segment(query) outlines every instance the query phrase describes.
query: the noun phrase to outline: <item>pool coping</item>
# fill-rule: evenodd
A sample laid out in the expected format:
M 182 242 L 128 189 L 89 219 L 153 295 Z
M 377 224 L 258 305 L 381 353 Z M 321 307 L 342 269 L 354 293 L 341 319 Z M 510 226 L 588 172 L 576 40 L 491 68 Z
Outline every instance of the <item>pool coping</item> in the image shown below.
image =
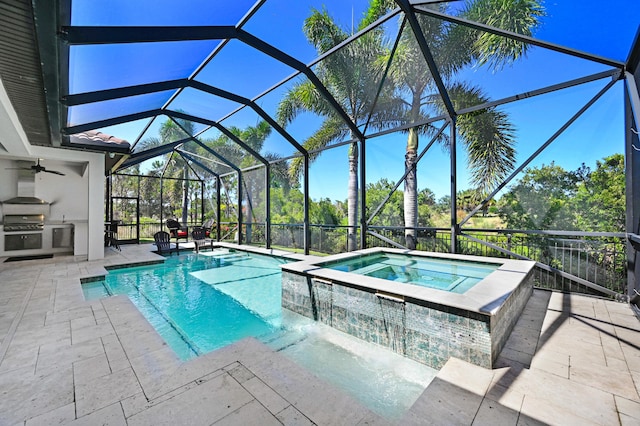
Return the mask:
M 308 255 L 271 248 L 272 249 L 247 245 L 239 245 L 235 243 L 218 242 L 214 242 L 212 247 L 226 248 L 230 249 L 275 257 L 278 257 L 296 262 L 299 261 L 309 261 L 321 259 L 326 259 L 326 257 L 312 255 Z
M 392 297 L 407 299 L 417 302 L 421 301 L 449 306 L 468 311 L 491 316 L 496 315 L 500 307 L 509 296 L 532 272 L 535 266 L 535 261 L 516 260 L 455 254 L 429 252 L 388 248 L 373 248 L 323 257 L 317 257 L 283 265 L 282 270 L 287 272 L 312 276 L 317 279 L 335 282 L 361 289 L 368 288 Z M 361 275 L 325 268 L 317 264 L 360 257 L 368 254 L 389 253 L 444 259 L 472 261 L 500 264 L 499 268 L 491 273 L 472 288 L 461 294 L 404 283 L 392 282 L 383 279 Z
M 321 280 L 334 281 L 361 289 L 369 288 L 392 297 L 396 296 L 417 302 L 426 301 L 491 316 L 497 313 L 501 305 L 535 267 L 535 261 L 517 260 L 489 257 L 483 257 L 457 254 L 430 252 L 389 248 L 372 248 L 322 257 L 273 249 L 223 242 L 214 242 L 212 247 L 224 248 L 283 258 L 291 262 L 280 265 L 283 271 L 299 274 L 309 274 Z M 458 260 L 473 260 L 488 263 L 500 264 L 499 268 L 469 290 L 462 294 L 458 294 L 405 283 L 390 282 L 382 279 L 360 275 L 357 283 L 353 283 L 354 274 L 320 267 L 316 264 L 359 257 L 371 254 L 384 252 L 434 258 Z M 165 258 L 106 265 L 103 273 L 83 277 L 83 282 L 88 282 L 98 277 L 102 278 L 112 270 L 128 267 L 142 266 L 154 263 L 163 263 Z

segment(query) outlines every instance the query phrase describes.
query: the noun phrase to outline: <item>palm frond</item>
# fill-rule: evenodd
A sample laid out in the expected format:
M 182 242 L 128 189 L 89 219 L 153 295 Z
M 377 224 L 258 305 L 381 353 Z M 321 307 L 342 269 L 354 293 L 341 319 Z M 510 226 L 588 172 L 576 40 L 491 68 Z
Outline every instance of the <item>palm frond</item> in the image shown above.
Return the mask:
M 159 131 L 160 137 L 162 144 L 164 144 L 176 141 L 190 137 L 194 130 L 194 124 L 190 121 L 179 119 L 167 119 L 162 125 Z M 187 133 L 191 131 L 191 134 Z
M 265 140 L 271 133 L 272 129 L 270 125 L 264 120 L 259 120 L 255 126 L 249 126 L 244 129 L 239 131 L 237 135 L 239 138 L 253 149 L 258 152 L 261 150 Z
M 368 26 L 383 16 L 388 12 L 398 7 L 397 3 L 393 0 L 371 0 L 368 8 L 365 12 L 363 18 L 358 27 L 358 30 L 362 30 L 364 28 Z
M 289 168 L 289 161 L 277 161 L 281 158 L 279 154 L 273 153 L 268 152 L 263 155 L 271 164 L 271 187 L 281 187 L 286 195 L 291 188 L 291 183 L 288 172 Z
M 343 140 L 349 135 L 349 131 L 344 124 L 341 119 L 336 117 L 325 120 L 320 128 L 313 133 L 304 143 L 304 148 L 308 151 L 316 151 L 325 147 L 334 142 Z M 289 169 L 289 175 L 292 182 L 297 182 L 302 172 L 303 164 L 303 158 L 297 157 L 291 161 Z M 312 152 L 309 157 L 311 161 L 315 160 L 321 152 Z
M 151 136 L 153 137 L 148 137 L 140 141 L 138 145 L 136 147 L 135 151 L 138 152 L 144 151 L 152 148 L 160 146 L 162 144 L 161 141 L 158 137 L 155 137 Z
M 326 9 L 321 10 L 313 9 L 311 15 L 305 20 L 303 28 L 306 37 L 314 46 L 320 54 L 324 53 L 332 48 L 347 38 L 349 34 L 342 30 L 335 22 L 328 13 Z
M 469 19 L 501 29 L 527 36 L 532 36 L 534 31 L 540 26 L 541 18 L 545 15 L 543 6 L 539 0 L 476 0 L 468 3 L 462 15 Z M 498 35 L 485 32 L 473 31 L 474 36 L 474 54 L 480 65 L 487 64 L 492 70 L 499 70 L 525 55 L 529 47 L 526 43 L 521 42 Z
M 471 172 L 472 180 L 480 192 L 484 194 L 489 192 L 513 170 L 515 163 L 515 130 L 506 113 L 498 110 L 494 107 L 467 114 L 462 115 L 457 118 L 457 128 L 468 153 L 468 165 Z M 463 83 L 455 83 L 449 92 L 457 110 L 487 102 L 489 98 L 478 88 L 469 86 Z
M 277 120 L 284 128 L 301 113 L 309 111 L 317 114 L 321 116 L 327 116 L 332 114 L 333 110 L 314 85 L 308 80 L 304 80 L 299 82 L 289 89 L 279 104 L 276 115 Z

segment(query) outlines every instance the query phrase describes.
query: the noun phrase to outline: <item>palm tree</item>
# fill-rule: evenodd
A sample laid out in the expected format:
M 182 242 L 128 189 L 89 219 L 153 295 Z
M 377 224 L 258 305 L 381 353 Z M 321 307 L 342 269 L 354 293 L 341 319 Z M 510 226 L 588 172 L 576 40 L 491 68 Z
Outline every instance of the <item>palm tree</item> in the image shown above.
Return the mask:
M 162 124 L 159 131 L 159 137 L 150 137 L 141 141 L 138 150 L 143 151 L 175 141 L 187 138 L 193 134 L 195 126 L 192 122 L 181 119 L 174 120 L 170 119 Z M 223 133 L 214 139 L 208 139 L 202 140 L 203 144 L 216 151 L 224 158 L 240 168 L 247 167 L 255 164 L 256 160 L 237 144 Z M 243 129 L 230 126 L 229 131 L 257 152 L 261 151 L 265 141 L 270 134 L 272 129 L 266 121 L 260 121 L 254 126 L 249 126 Z M 189 192 L 189 168 L 186 161 L 182 157 L 176 156 L 172 164 L 173 176 L 180 174 L 183 182 L 182 193 L 182 220 L 185 224 L 188 212 Z M 272 167 L 272 179 L 282 186 L 288 187 L 288 179 L 284 178 L 286 174 L 286 162 L 280 162 Z M 252 201 L 254 189 L 258 184 L 252 178 L 245 176 L 244 181 L 248 202 L 248 217 L 252 218 L 253 201 Z M 187 142 L 182 146 L 190 152 L 205 158 L 209 156 L 205 149 L 193 142 Z M 154 161 L 152 173 L 159 174 L 164 165 L 170 158 L 167 154 L 164 162 Z M 266 153 L 262 155 L 270 162 L 277 161 L 278 155 Z M 223 166 L 219 172 L 223 173 L 231 170 Z M 250 224 L 248 224 L 247 235 L 250 243 Z M 219 167 L 213 166 L 214 171 Z
M 138 151 L 144 151 L 159 146 L 179 140 L 187 138 L 193 134 L 195 126 L 193 122 L 182 119 L 167 119 L 160 127 L 158 137 L 148 137 L 141 141 Z M 181 213 L 182 224 L 186 224 L 188 216 L 189 198 L 189 169 L 182 157 L 175 157 L 173 165 L 174 175 L 178 175 L 182 178 Z M 166 156 L 165 161 L 161 162 L 154 162 L 153 168 L 155 172 L 159 171 L 170 157 Z
M 203 143 L 220 154 L 224 158 L 241 169 L 255 165 L 258 161 L 250 155 L 239 145 L 223 133 L 214 139 L 204 140 Z M 260 120 L 253 126 L 248 126 L 242 129 L 234 126 L 228 127 L 228 131 L 256 152 L 261 153 L 265 142 L 271 133 L 272 128 L 265 120 Z M 243 186 L 247 203 L 246 217 L 248 218 L 246 224 L 246 242 L 251 244 L 252 225 L 254 214 L 254 206 L 258 204 L 253 195 L 261 189 L 260 179 L 250 174 L 244 174 L 242 181 L 238 184 Z M 288 181 L 285 177 L 287 162 L 279 162 L 271 166 L 272 180 L 287 187 Z M 260 154 L 270 163 L 277 161 L 279 156 L 268 152 Z M 205 156 L 209 156 L 202 147 L 193 146 L 196 153 Z M 269 184 L 263 190 L 268 190 Z
M 254 126 L 249 126 L 244 129 L 240 129 L 235 127 L 230 128 L 231 132 L 255 151 L 260 153 L 266 139 L 270 135 L 272 128 L 266 121 L 260 121 Z M 254 220 L 254 195 L 256 188 L 260 188 L 259 179 L 244 174 L 243 182 L 239 183 L 244 185 L 247 203 L 246 226 L 246 243 L 249 244 L 252 242 L 252 224 Z M 238 152 L 240 154 L 238 163 L 241 167 L 245 167 L 256 161 L 251 157 Z M 235 145 L 237 152 L 240 147 Z M 267 186 L 264 190 L 268 190 L 268 183 Z
M 453 104 L 456 110 L 485 103 L 489 98 L 478 88 L 455 80 L 457 72 L 473 63 L 486 64 L 495 70 L 518 59 L 526 53 L 527 45 L 499 36 L 474 30 L 460 25 L 454 25 L 418 13 L 418 20 Z M 458 117 L 456 124 L 463 146 L 467 150 L 473 183 L 480 194 L 486 194 L 513 169 L 515 161 L 514 130 L 506 115 L 492 107 L 482 111 Z M 405 104 L 408 123 L 415 123 L 428 117 L 429 112 L 438 115 L 446 113 L 445 107 L 437 91 L 434 80 L 426 64 L 413 32 L 405 28 L 392 62 L 391 75 Z M 544 10 L 537 0 L 468 0 L 459 15 L 463 17 L 529 36 L 538 25 Z M 417 224 L 417 154 L 420 134 L 428 133 L 432 130 L 429 126 L 409 128 L 405 159 L 405 170 L 407 174 L 404 191 L 405 238 L 408 249 L 416 249 L 415 231 Z M 372 0 L 367 15 L 367 21 L 372 22 L 397 5 L 393 0 Z M 447 10 L 447 4 L 435 4 L 428 7 L 443 11 Z M 447 138 L 439 138 L 443 143 Z
M 316 74 L 343 109 L 351 121 L 357 125 L 365 124 L 369 119 L 369 126 L 381 128 L 390 124 L 386 119 L 390 116 L 386 108 L 376 108 L 377 113 L 371 113 L 377 89 L 385 66 L 378 60 L 385 52 L 381 29 L 366 34 L 325 58 L 317 67 Z M 291 87 L 280 102 L 277 113 L 278 121 L 285 127 L 300 114 L 306 111 L 314 113 L 324 119 L 322 126 L 303 143 L 304 148 L 310 151 L 321 149 L 332 143 L 348 139 L 353 140 L 355 136 L 342 118 L 328 103 L 314 84 L 307 80 L 303 80 Z M 303 29 L 307 38 L 321 55 L 349 37 L 350 33 L 340 27 L 325 10 L 314 10 L 305 21 Z M 348 250 L 353 250 L 357 247 L 356 234 L 358 211 L 358 141 L 353 141 L 348 150 L 349 168 L 348 201 Z M 304 159 L 296 158 L 291 162 L 290 173 L 292 181 L 298 181 Z M 310 160 L 317 158 L 318 152 L 311 155 Z M 378 103 L 385 102 L 383 93 Z M 359 28 L 365 27 L 363 21 Z
M 169 119 L 163 123 L 160 129 L 160 139 L 163 144 L 189 137 L 194 134 L 194 123 L 188 120 L 178 119 L 177 120 Z M 175 157 L 174 162 L 175 170 L 182 174 L 182 212 L 181 216 L 182 224 L 186 224 L 188 219 L 189 199 L 189 182 L 190 174 L 186 162 L 180 157 Z

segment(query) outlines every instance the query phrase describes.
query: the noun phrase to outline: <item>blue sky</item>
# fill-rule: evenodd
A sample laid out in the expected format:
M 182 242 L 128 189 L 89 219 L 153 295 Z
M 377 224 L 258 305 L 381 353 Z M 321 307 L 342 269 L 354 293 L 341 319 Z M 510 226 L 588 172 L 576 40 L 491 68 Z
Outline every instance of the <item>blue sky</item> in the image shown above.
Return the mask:
M 208 54 L 218 42 L 205 41 L 184 43 L 161 43 L 149 49 L 149 45 L 132 46 L 125 57 L 121 48 L 106 46 L 81 46 L 73 48 L 71 54 L 72 93 L 187 76 Z M 546 1 L 546 15 L 536 36 L 543 40 L 617 60 L 624 60 L 638 27 L 640 3 L 635 0 L 610 0 L 604 8 L 600 1 L 589 0 L 578 3 L 571 1 Z M 246 0 L 225 2 L 225 15 L 204 0 L 188 0 L 179 8 L 167 0 L 93 2 L 89 0 L 74 0 L 73 23 L 87 25 L 207 25 L 234 24 L 253 2 Z M 597 159 L 623 150 L 622 83 L 617 83 L 616 87 L 606 95 L 531 165 L 537 166 L 554 161 L 567 169 L 575 169 L 583 162 L 593 168 Z M 368 2 L 363 0 L 336 0 L 314 1 L 268 0 L 244 28 L 269 43 L 307 63 L 315 57 L 315 51 L 304 39 L 300 26 L 312 7 L 324 7 L 347 29 L 362 16 Z M 467 70 L 459 77 L 480 87 L 493 100 L 601 71 L 607 67 L 534 47 L 526 59 L 496 74 L 480 68 Z M 576 111 L 608 81 L 602 81 L 504 106 L 502 110 L 508 114 L 516 129 L 518 161 L 522 161 L 560 127 Z M 212 62 L 207 71 L 199 77 L 202 81 L 252 98 L 291 73 L 291 69 L 234 40 Z M 311 198 L 346 199 L 347 173 L 346 147 L 324 152 L 311 168 Z M 405 135 L 398 134 L 368 141 L 367 166 L 368 182 L 374 182 L 383 177 L 396 182 L 402 175 Z M 441 148 L 433 147 L 419 165 L 419 188 L 429 187 L 440 197 L 449 193 L 449 158 Z M 108 104 L 75 109 L 71 118 L 73 125 L 90 117 L 161 107 L 168 96 L 164 94 L 155 94 Z M 238 106 L 232 102 L 194 94 L 190 101 L 176 104 L 183 109 L 217 119 Z M 304 114 L 287 129 L 295 137 L 303 141 L 319 124 L 317 119 Z M 133 123 L 103 130 L 131 141 L 135 140 L 144 123 Z M 228 120 L 225 124 L 241 126 L 255 124 L 257 117 L 252 111 L 246 111 Z M 459 149 L 458 189 L 468 188 L 464 151 Z M 267 112 L 274 114 L 281 90 L 257 101 Z M 282 138 L 274 134 L 265 148 L 286 155 Z M 114 68 L 101 66 L 109 59 L 119 65 Z M 99 62 L 91 59 L 98 57 L 106 58 Z

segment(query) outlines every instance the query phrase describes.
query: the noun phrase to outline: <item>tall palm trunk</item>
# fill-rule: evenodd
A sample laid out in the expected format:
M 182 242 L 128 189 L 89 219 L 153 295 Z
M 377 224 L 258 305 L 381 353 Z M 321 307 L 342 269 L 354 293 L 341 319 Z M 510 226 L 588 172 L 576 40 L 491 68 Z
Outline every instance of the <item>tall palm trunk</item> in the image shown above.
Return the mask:
M 348 208 L 348 229 L 347 250 L 352 251 L 357 249 L 357 235 L 358 201 L 358 147 L 357 142 L 353 142 L 350 147 L 349 152 L 349 171 L 348 194 L 348 198 L 347 202 Z
M 410 128 L 408 136 L 405 157 L 405 167 L 406 177 L 404 187 L 404 210 L 405 232 L 405 244 L 408 249 L 415 250 L 417 241 L 416 236 L 416 228 L 418 224 L 417 185 L 417 153 L 419 145 L 419 139 L 418 128 Z M 425 90 L 424 83 L 422 83 L 412 90 L 411 108 L 409 113 L 412 122 L 418 121 L 420 117 L 421 103 L 421 98 L 420 94 Z
M 407 247 L 412 250 L 416 249 L 416 228 L 418 223 L 417 204 L 417 165 L 418 133 L 416 128 L 411 128 L 409 131 L 405 157 L 405 167 L 406 177 L 404 185 L 404 210 L 405 232 L 405 243 Z

